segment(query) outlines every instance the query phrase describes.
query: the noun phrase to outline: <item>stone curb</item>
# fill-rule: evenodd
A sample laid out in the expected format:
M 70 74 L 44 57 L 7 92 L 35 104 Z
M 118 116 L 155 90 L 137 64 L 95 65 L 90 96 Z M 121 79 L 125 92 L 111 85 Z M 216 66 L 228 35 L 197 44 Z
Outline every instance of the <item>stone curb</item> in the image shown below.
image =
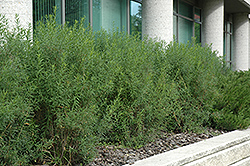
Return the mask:
M 237 162 L 230 165 L 231 166 L 249 166 L 250 164 L 250 157 L 246 157 L 248 158 L 245 158 Z
M 203 165 L 201 166 L 208 165 L 223 165 L 238 164 L 238 162 L 249 163 L 250 151 L 250 129 L 245 130 L 238 130 L 221 135 L 190 145 L 186 146 L 170 151 L 157 155 L 150 157 L 146 159 L 135 162 L 132 166 L 177 166 L 184 165 L 188 166 L 195 165 Z M 127 166 L 129 165 L 124 165 Z

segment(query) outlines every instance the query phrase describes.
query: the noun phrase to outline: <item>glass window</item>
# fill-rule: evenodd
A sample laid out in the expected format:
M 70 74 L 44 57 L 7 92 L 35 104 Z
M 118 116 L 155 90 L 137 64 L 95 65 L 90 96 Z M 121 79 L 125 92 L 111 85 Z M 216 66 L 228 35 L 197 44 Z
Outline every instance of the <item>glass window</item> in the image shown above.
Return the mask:
M 142 7 L 141 3 L 133 1 L 130 1 L 130 34 L 134 34 L 139 33 L 141 34 L 142 30 Z
M 230 58 L 231 50 L 231 46 L 230 48 L 231 44 L 231 36 L 228 32 L 226 35 L 226 44 L 227 46 L 226 51 L 227 55 L 228 55 L 230 56 L 226 56 L 226 61 L 229 62 L 231 61 L 231 56 Z
M 174 0 L 174 4 L 173 9 L 174 7 L 173 28 L 173 33 L 174 35 L 176 40 L 183 43 L 186 43 L 191 40 L 192 36 L 196 38 L 196 42 L 199 43 L 201 42 L 201 10 L 181 0 Z
M 193 35 L 193 22 L 182 18 L 179 18 L 178 23 L 179 28 L 178 29 L 178 37 L 179 35 L 178 41 L 182 43 L 187 43 L 185 42 L 190 41 Z
M 179 1 L 179 14 L 186 17 L 191 18 L 193 18 L 193 6 L 190 5 L 182 1 Z
M 56 14 L 56 18 L 57 22 L 61 24 L 61 0 L 33 0 L 33 25 L 35 26 L 37 21 L 38 21 L 47 16 L 51 14 L 54 14 L 54 7 L 57 6 Z
M 58 7 L 57 8 L 56 17 L 56 21 L 60 24 L 68 23 L 69 25 L 73 25 L 76 20 L 79 21 L 83 18 L 85 18 L 85 25 L 91 24 L 94 31 L 97 31 L 103 28 L 107 30 L 116 29 L 130 33 L 137 33 L 137 32 L 141 33 L 142 29 L 142 9 L 141 0 L 33 0 L 33 20 L 34 24 L 43 17 L 47 15 L 54 14 L 54 6 Z
M 195 32 L 194 37 L 196 38 L 196 42 L 199 43 L 201 43 L 201 24 L 197 23 L 193 23 L 195 24 Z
M 93 14 L 92 22 L 93 30 L 95 31 L 100 30 L 102 25 L 101 12 L 102 11 L 101 8 L 101 0 L 93 0 L 92 4 L 93 3 L 92 9 L 93 11 L 92 16 Z
M 127 31 L 127 26 L 126 28 L 127 22 L 127 5 L 126 1 L 122 0 L 104 0 L 106 1 L 100 0 L 93 0 L 93 24 L 93 30 L 99 30 L 102 28 L 109 30 L 114 28 L 118 28 L 119 30 L 123 30 Z
M 89 21 L 89 0 L 65 0 L 65 21 L 70 25 L 74 25 L 76 19 L 78 22 L 79 20 L 80 22 L 83 17 L 85 20 L 85 24 L 88 25 Z
M 62 11 L 61 5 L 62 7 L 62 3 L 61 0 L 55 0 L 56 12 L 56 20 L 58 24 L 62 24 L 62 16 L 61 11 L 62 13 L 61 9 Z
M 177 0 L 174 0 L 173 3 L 173 8 L 174 12 L 177 12 Z
M 177 27 L 176 29 L 177 25 L 177 16 L 174 15 L 173 18 L 173 31 L 174 39 L 177 40 L 178 40 L 177 37 Z
M 224 52 L 226 64 L 229 67 L 231 67 L 233 58 L 233 27 L 232 22 L 227 20 L 227 18 L 225 19 L 226 21 L 225 20 L 224 31 Z
M 201 22 L 201 10 L 197 8 L 195 8 L 194 19 L 196 21 Z

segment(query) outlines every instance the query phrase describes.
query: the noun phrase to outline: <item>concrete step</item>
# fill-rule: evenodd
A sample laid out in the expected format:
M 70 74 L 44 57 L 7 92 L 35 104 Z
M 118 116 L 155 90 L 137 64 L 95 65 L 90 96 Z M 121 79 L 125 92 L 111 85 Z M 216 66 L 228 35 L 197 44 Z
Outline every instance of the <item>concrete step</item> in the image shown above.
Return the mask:
M 248 158 L 245 158 L 241 160 L 236 162 L 237 163 L 230 164 L 230 166 L 250 166 L 250 157 L 246 157 Z
M 178 166 L 182 165 L 189 166 L 220 166 L 238 164 L 245 163 L 249 166 L 250 148 L 250 129 L 242 130 L 243 131 L 238 130 L 221 135 L 190 145 L 173 150 L 138 161 L 132 166 Z
M 216 166 L 229 165 L 233 163 L 235 163 L 244 158 L 249 157 L 250 153 L 250 141 L 247 141 L 223 150 L 207 156 L 205 157 L 203 157 L 187 164 L 184 165 L 187 166 L 205 166 L 203 165 L 210 166 Z

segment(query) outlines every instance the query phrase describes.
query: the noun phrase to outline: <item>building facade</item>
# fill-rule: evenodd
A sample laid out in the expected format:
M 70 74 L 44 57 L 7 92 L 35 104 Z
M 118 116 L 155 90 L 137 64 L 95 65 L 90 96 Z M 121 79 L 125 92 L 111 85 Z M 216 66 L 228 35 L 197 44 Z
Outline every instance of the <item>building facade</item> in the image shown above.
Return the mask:
M 76 20 L 80 20 L 84 17 L 85 23 L 91 25 L 94 31 L 100 30 L 102 28 L 109 30 L 115 28 L 132 34 L 137 32 L 141 32 L 142 36 L 146 36 L 159 39 L 164 40 L 168 43 L 175 39 L 179 42 L 184 43 L 188 42 L 194 36 L 197 42 L 201 43 L 201 45 L 212 44 L 212 49 L 218 52 L 218 56 L 226 55 L 225 58 L 228 66 L 235 70 L 248 70 L 250 67 L 250 24 L 249 20 L 250 16 L 250 0 L 0 0 L 0 13 L 5 15 L 11 21 L 10 25 L 14 23 L 15 14 L 19 15 L 21 25 L 26 26 L 30 25 L 35 26 L 36 22 L 46 15 L 53 14 L 55 5 L 58 24 L 66 24 L 73 25 Z

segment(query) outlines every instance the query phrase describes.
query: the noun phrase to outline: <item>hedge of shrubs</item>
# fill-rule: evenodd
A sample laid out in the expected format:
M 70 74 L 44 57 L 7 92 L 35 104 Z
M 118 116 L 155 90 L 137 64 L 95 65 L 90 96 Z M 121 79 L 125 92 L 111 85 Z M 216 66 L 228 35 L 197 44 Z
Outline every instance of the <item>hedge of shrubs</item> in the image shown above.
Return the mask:
M 47 20 L 37 25 L 32 36 L 32 29 L 22 29 L 17 18 L 17 25 L 12 31 L 8 26 L 8 21 L 1 15 L 0 20 L 0 138 L 0 165 L 54 164 L 59 165 L 89 162 L 95 155 L 95 145 L 110 143 L 133 147 L 139 147 L 153 139 L 159 131 L 174 132 L 184 132 L 188 131 L 199 132 L 208 127 L 229 130 L 245 128 L 250 125 L 249 91 L 250 87 L 250 72 L 234 72 L 223 66 L 223 62 L 209 46 L 202 47 L 194 42 L 183 44 L 175 42 L 168 44 L 148 39 L 141 40 L 139 36 L 129 36 L 116 30 L 93 32 L 81 22 L 76 24 L 72 27 L 66 25 L 62 27 L 56 24 L 54 16 L 50 16 Z

